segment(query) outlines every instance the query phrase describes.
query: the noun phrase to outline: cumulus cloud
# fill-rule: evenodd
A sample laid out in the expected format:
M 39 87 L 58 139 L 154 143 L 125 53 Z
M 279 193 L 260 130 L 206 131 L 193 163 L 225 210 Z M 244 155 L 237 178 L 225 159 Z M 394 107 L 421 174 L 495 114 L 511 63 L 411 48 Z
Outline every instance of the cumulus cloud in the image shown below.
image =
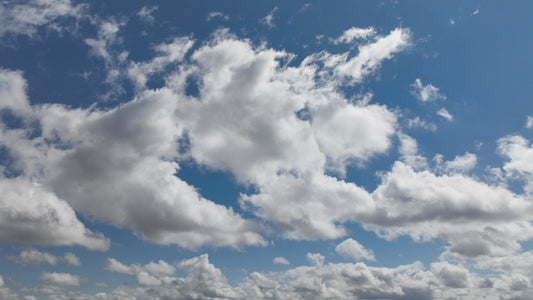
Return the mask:
M 416 118 L 407 120 L 407 124 L 408 128 L 421 128 L 426 130 L 433 131 L 433 132 L 437 130 L 437 126 L 434 123 L 430 122 L 420 119 L 420 117 L 416 117 Z
M 286 258 L 282 257 L 276 257 L 274 258 L 273 259 L 273 263 L 276 264 L 286 265 L 290 265 L 290 263 Z
M 70 265 L 78 266 L 82 265 L 80 259 L 74 254 L 69 252 L 65 253 L 64 257 L 58 257 L 52 254 L 46 252 L 42 252 L 35 249 L 29 249 L 21 251 L 18 255 L 13 255 L 8 257 L 8 259 L 18 264 L 27 265 L 37 265 L 42 263 L 46 263 L 51 265 L 55 265 L 59 262 L 64 262 Z
M 469 153 L 465 153 L 464 155 L 458 156 L 460 155 L 457 156 L 451 161 L 446 162 L 444 166 L 447 172 L 458 172 L 465 173 L 471 170 L 476 166 L 477 162 L 477 157 L 475 154 Z
M 426 240 L 438 237 L 451 244 L 446 251 L 451 254 L 467 257 L 476 257 L 484 255 L 502 255 L 516 252 L 521 249 L 519 242 L 530 239 L 533 235 L 532 226 L 529 221 L 531 217 L 531 204 L 526 199 L 498 186 L 492 186 L 460 174 L 438 176 L 427 170 L 415 171 L 409 166 L 397 161 L 390 172 L 384 174 L 382 182 L 372 194 L 376 208 L 366 220 L 365 226 L 387 239 L 406 234 L 417 240 Z
M 354 40 L 361 39 L 367 39 L 372 37 L 376 35 L 376 31 L 373 27 L 363 28 L 361 28 L 353 27 L 343 32 L 343 34 L 337 38 L 333 40 L 333 43 L 337 45 L 340 44 L 344 43 L 348 44 L 353 42 Z
M 374 261 L 376 260 L 373 251 L 369 249 L 367 249 L 357 241 L 351 238 L 344 241 L 338 245 L 335 249 L 336 252 L 342 256 L 351 258 L 355 260 L 365 260 Z
M 75 5 L 69 0 L 37 0 L 33 1 L 5 1 L 0 4 L 0 38 L 8 34 L 33 36 L 41 26 L 47 26 L 47 28 L 55 30 L 61 30 L 60 22 L 66 19 L 80 19 L 84 17 L 85 10 L 85 6 L 81 4 Z
M 41 274 L 40 280 L 45 283 L 53 285 L 62 286 L 80 286 L 81 282 L 79 276 L 70 274 L 68 273 L 61 273 L 53 272 L 51 273 L 45 272 Z
M 437 115 L 441 116 L 442 117 L 448 121 L 452 121 L 453 119 L 453 115 L 448 112 L 449 111 L 444 108 L 441 108 L 438 112 L 437 110 Z
M 177 271 L 175 267 L 162 260 L 155 262 L 151 262 L 144 266 L 142 266 L 135 264 L 127 266 L 113 258 L 108 258 L 104 267 L 105 270 L 112 272 L 116 272 L 134 276 L 138 284 L 144 286 L 158 286 L 165 282 L 173 281 L 172 275 Z
M 410 93 L 418 99 L 424 102 L 430 101 L 434 101 L 440 99 L 447 99 L 444 95 L 439 93 L 439 88 L 438 88 L 431 84 L 423 85 L 421 79 L 417 78 L 413 84 L 411 84 L 412 89 Z
M 533 147 L 530 141 L 519 135 L 509 135 L 498 140 L 498 150 L 507 160 L 503 167 L 506 177 L 513 179 L 517 179 L 521 180 L 525 183 L 524 190 L 530 194 L 533 193 L 533 184 L 531 180 L 533 177 L 533 169 L 532 165 L 533 159 Z

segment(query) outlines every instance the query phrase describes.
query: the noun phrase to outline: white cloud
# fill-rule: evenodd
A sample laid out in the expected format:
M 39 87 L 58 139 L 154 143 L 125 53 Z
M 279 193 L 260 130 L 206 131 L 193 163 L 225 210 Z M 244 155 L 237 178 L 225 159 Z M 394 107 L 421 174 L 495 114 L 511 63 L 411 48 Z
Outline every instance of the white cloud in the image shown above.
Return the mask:
M 333 43 L 337 45 L 340 44 L 344 43 L 348 44 L 353 42 L 354 40 L 359 39 L 367 39 L 372 37 L 376 35 L 376 31 L 373 27 L 363 28 L 361 28 L 353 27 L 343 32 L 343 34 L 337 38 L 333 40 Z
M 337 246 L 335 249 L 336 252 L 342 256 L 351 258 L 355 260 L 363 260 L 376 261 L 375 256 L 372 250 L 366 248 L 357 241 L 351 238 L 348 238 Z
M 443 94 L 439 93 L 439 88 L 438 88 L 431 84 L 428 84 L 424 86 L 421 80 L 421 79 L 417 78 L 413 84 L 411 84 L 412 89 L 410 93 L 418 99 L 424 102 L 430 101 L 434 101 L 440 99 L 445 99 L 447 98 Z
M 475 9 L 477 10 L 473 11 L 471 15 L 478 15 L 480 11 L 479 9 Z
M 527 116 L 527 118 L 526 122 L 525 127 L 529 129 L 533 128 L 533 116 Z
M 314 266 L 320 267 L 323 266 L 323 265 L 325 261 L 325 257 L 322 255 L 318 253 L 307 253 L 306 257 L 310 263 Z
M 149 23 L 153 23 L 155 21 L 155 17 L 154 19 L 153 14 L 157 9 L 158 11 L 158 7 L 156 6 L 151 7 L 143 6 L 139 12 L 137 14 L 141 20 Z
M 13 71 L 0 68 L 0 111 L 4 109 L 9 109 L 16 112 L 19 111 L 27 111 L 29 108 L 29 102 L 26 95 L 27 82 L 23 77 L 22 71 Z
M 411 35 L 409 30 L 404 28 L 396 28 L 385 36 L 377 36 L 373 42 L 367 43 L 359 46 L 357 55 L 350 58 L 349 53 L 339 54 L 331 54 L 323 52 L 310 56 L 306 61 L 321 61 L 324 65 L 324 69 L 319 73 L 324 77 L 323 81 L 337 80 L 339 82 L 346 82 L 353 85 L 360 82 L 368 75 L 378 69 L 384 60 L 392 58 L 394 54 L 398 53 L 407 48 L 410 44 Z M 333 73 L 334 78 L 330 78 L 330 73 Z
M 84 17 L 86 6 L 81 4 L 74 6 L 70 0 L 37 0 L 33 1 L 4 1 L 0 3 L 0 38 L 7 34 L 16 34 L 31 36 L 35 35 L 38 29 L 42 26 L 48 26 L 48 29 L 61 30 L 62 28 L 58 23 L 68 18 L 80 19 Z
M 159 286 L 166 282 L 174 280 L 172 276 L 176 271 L 175 267 L 162 260 L 155 262 L 151 262 L 144 266 L 143 267 L 138 264 L 134 264 L 127 266 L 113 258 L 108 258 L 104 267 L 104 269 L 108 271 L 126 274 L 134 276 L 138 284 L 144 286 Z
M 290 265 L 290 263 L 286 258 L 282 257 L 276 257 L 274 258 L 273 259 L 273 263 L 276 264 L 286 265 Z
M 73 253 L 67 252 L 69 253 L 65 253 L 63 260 L 67 263 L 74 266 L 81 266 L 81 262 L 78 256 L 77 256 Z
M 19 255 L 15 256 L 11 256 L 8 258 L 18 264 L 29 265 L 37 265 L 43 263 L 47 263 L 51 265 L 56 265 L 58 261 L 57 257 L 49 253 L 39 251 L 35 249 L 31 249 L 27 250 L 23 250 Z
M 407 120 L 408 124 L 407 123 L 408 128 L 421 128 L 426 130 L 433 131 L 433 132 L 437 130 L 437 126 L 433 123 L 425 121 L 426 120 L 421 120 L 420 117 L 416 117 L 416 118 Z
M 80 245 L 93 250 L 108 250 L 110 241 L 99 234 L 95 234 L 85 227 L 83 223 L 78 220 L 74 211 L 68 203 L 58 198 L 55 194 L 48 191 L 41 185 L 18 178 L 0 178 L 0 189 L 4 191 L 0 203 L 2 207 L 0 211 L 0 241 L 7 242 L 24 243 L 48 245 Z
M 418 153 L 418 143 L 415 139 L 408 135 L 399 132 L 398 136 L 400 143 L 399 148 L 399 152 L 401 160 L 406 164 L 415 169 L 423 169 L 427 168 L 427 159 Z
M 455 25 L 456 23 L 457 22 L 453 19 L 449 19 L 449 24 L 451 25 Z
M 416 240 L 442 239 L 450 244 L 446 251 L 450 254 L 471 257 L 486 255 L 502 255 L 516 252 L 521 249 L 519 242 L 533 238 L 533 227 L 530 223 L 532 207 L 529 201 L 499 186 L 491 186 L 460 174 L 438 176 L 426 170 L 417 172 L 403 163 L 396 162 L 390 172 L 384 175 L 381 185 L 372 193 L 376 208 L 368 217 L 360 217 L 365 227 L 386 238 L 392 238 L 402 235 L 409 235 Z
M 215 12 L 211 12 L 209 13 L 207 18 L 207 22 L 210 22 L 212 19 L 217 18 L 221 18 L 225 21 L 227 21 L 229 20 L 229 16 L 222 13 L 223 12 L 216 11 Z
M 446 162 L 444 166 L 447 172 L 458 172 L 465 173 L 471 170 L 476 166 L 477 162 L 477 156 L 474 154 L 469 153 L 465 153 L 465 154 L 461 156 L 457 156 L 451 161 Z
M 453 119 L 453 115 L 450 114 L 445 108 L 441 108 L 438 112 L 437 110 L 437 114 L 445 119 L 449 121 L 452 121 Z
M 61 286 L 80 286 L 81 282 L 79 276 L 70 274 L 68 273 L 61 273 L 53 272 L 51 273 L 45 272 L 41 274 L 40 280 L 48 284 L 56 285 Z
M 498 140 L 498 149 L 501 154 L 509 160 L 505 162 L 503 168 L 508 178 L 519 179 L 525 183 L 524 187 L 525 191 L 532 195 L 533 191 L 533 147 L 530 141 L 518 135 L 509 135 Z
M 37 265 L 42 263 L 46 263 L 51 265 L 55 265 L 59 262 L 64 262 L 71 265 L 78 266 L 82 265 L 79 259 L 75 254 L 69 252 L 65 253 L 64 257 L 62 258 L 46 252 L 42 252 L 35 249 L 29 249 L 21 251 L 18 255 L 9 256 L 8 259 L 18 264 L 27 265 Z
M 270 29 L 274 28 L 276 26 L 274 22 L 275 14 L 278 10 L 278 7 L 276 6 L 263 18 L 260 21 L 261 23 L 265 25 Z

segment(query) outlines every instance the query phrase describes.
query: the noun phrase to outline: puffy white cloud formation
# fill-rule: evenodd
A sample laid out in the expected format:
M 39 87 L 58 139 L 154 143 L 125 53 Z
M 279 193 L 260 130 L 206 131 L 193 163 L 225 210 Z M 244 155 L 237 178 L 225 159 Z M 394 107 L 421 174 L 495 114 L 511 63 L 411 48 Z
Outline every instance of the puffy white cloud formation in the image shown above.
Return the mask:
M 111 291 L 91 295 L 71 292 L 71 298 L 93 300 L 143 299 L 277 299 L 282 300 L 287 299 L 457 299 L 466 296 L 477 299 L 502 299 L 527 298 L 531 285 L 527 274 L 531 274 L 530 269 L 526 271 L 528 255 L 511 264 L 516 267 L 523 259 L 526 264 L 514 275 L 497 274 L 481 276 L 470 271 L 462 265 L 443 261 L 431 264 L 427 270 L 421 262 L 390 268 L 369 266 L 363 263 L 323 263 L 324 256 L 317 254 L 312 256 L 321 258 L 321 262 L 310 266 L 299 266 L 283 272 L 273 272 L 267 273 L 253 272 L 235 286 L 231 285 L 221 271 L 210 263 L 207 254 L 182 261 L 177 267 L 186 273 L 186 277 L 176 277 L 168 276 L 157 285 L 136 286 L 121 286 Z M 505 269 L 510 270 L 506 263 L 490 262 L 493 270 Z M 61 291 L 49 289 L 47 293 L 61 298 Z
M 0 37 L 9 34 L 20 34 L 29 36 L 33 36 L 37 31 L 40 26 L 48 26 L 49 29 L 60 30 L 61 28 L 58 24 L 62 19 L 71 18 L 79 19 L 84 17 L 85 6 L 80 4 L 75 5 L 69 0 L 26 0 L 24 1 L 4 1 L 0 3 Z
M 458 255 L 469 257 L 484 255 L 503 255 L 516 252 L 521 249 L 519 242 L 533 238 L 533 228 L 530 222 L 532 209 L 530 201 L 503 188 L 486 184 L 461 174 L 443 175 L 439 176 L 427 170 L 417 171 L 402 162 L 396 162 L 390 172 L 384 174 L 382 184 L 371 194 L 375 200 L 376 208 L 368 218 L 364 217 L 366 227 L 375 231 L 384 238 L 393 238 L 406 233 L 416 240 L 426 240 L 434 238 L 440 238 L 450 243 L 449 252 Z
M 79 276 L 70 274 L 68 273 L 60 273 L 54 272 L 50 273 L 46 272 L 41 274 L 41 281 L 48 284 L 60 286 L 78 286 L 81 284 Z
M 525 184 L 524 188 L 527 193 L 532 194 L 533 192 L 533 147 L 530 141 L 519 135 L 510 135 L 502 138 L 498 140 L 498 150 L 507 160 L 502 168 L 506 172 L 506 176 L 510 178 L 523 180 Z
M 421 79 L 417 78 L 413 84 L 411 84 L 412 89 L 410 93 L 418 99 L 424 102 L 430 101 L 434 101 L 440 99 L 445 99 L 447 98 L 443 95 L 439 93 L 439 88 L 436 87 L 431 84 L 423 85 Z
M 355 260 L 363 260 L 376 261 L 375 256 L 372 250 L 366 248 L 357 241 L 351 238 L 348 238 L 337 246 L 335 249 L 336 252 L 342 256 L 351 258 Z
M 155 262 L 151 262 L 143 267 L 137 264 L 127 266 L 113 258 L 108 258 L 106 263 L 104 269 L 111 272 L 117 272 L 134 276 L 138 284 L 144 286 L 158 286 L 165 282 L 173 280 L 172 276 L 176 271 L 175 267 L 162 260 Z

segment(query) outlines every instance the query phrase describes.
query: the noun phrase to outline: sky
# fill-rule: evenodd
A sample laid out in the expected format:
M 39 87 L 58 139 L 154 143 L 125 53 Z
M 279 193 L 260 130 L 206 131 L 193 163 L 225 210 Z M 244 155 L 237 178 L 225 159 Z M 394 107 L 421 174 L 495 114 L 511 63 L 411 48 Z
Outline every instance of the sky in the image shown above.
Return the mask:
M 103 300 L 154 299 L 533 299 L 533 79 L 532 1 L 280 1 L 139 1 L 9 0 L 0 2 L 0 299 L 56 299 Z

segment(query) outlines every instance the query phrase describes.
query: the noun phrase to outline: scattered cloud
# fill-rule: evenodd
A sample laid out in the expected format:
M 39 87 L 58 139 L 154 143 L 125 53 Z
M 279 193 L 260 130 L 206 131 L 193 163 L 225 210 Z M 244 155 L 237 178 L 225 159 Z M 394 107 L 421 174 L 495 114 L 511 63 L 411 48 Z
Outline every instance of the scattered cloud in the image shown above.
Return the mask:
M 407 120 L 407 124 L 408 128 L 421 128 L 429 131 L 433 131 L 433 132 L 437 130 L 437 126 L 434 123 L 430 122 L 420 119 L 420 117 L 416 117 L 416 118 Z
M 533 128 L 533 116 L 527 116 L 527 118 L 526 122 L 525 127 L 529 129 Z
M 151 7 L 143 6 L 139 12 L 137 14 L 140 19 L 141 20 L 148 23 L 153 23 L 155 20 L 154 16 L 153 18 L 153 13 L 158 10 L 158 7 L 156 6 Z
M 276 257 L 273 259 L 273 263 L 276 264 L 286 265 L 290 265 L 290 263 L 286 258 L 282 257 Z
M 361 28 L 353 27 L 343 32 L 343 34 L 337 38 L 333 40 L 334 45 L 343 44 L 349 44 L 353 42 L 354 40 L 358 40 L 362 39 L 365 40 L 372 37 L 376 35 L 376 31 L 373 27 L 363 28 Z
M 449 20 L 449 24 L 451 25 L 455 25 L 456 23 L 456 21 L 455 20 L 450 18 Z
M 224 20 L 224 21 L 228 21 L 229 20 L 229 16 L 218 11 L 214 11 L 216 12 L 210 12 L 207 17 L 206 20 L 208 22 L 209 22 L 215 18 L 220 18 Z
M 441 108 L 438 112 L 437 110 L 437 115 L 438 115 L 449 121 L 452 121 L 453 119 L 453 115 L 450 114 L 445 108 Z
M 338 245 L 335 249 L 337 253 L 345 257 L 351 258 L 355 260 L 361 260 L 376 261 L 375 256 L 372 250 L 366 248 L 357 241 L 351 238 L 344 241 Z
M 45 26 L 49 29 L 59 31 L 66 28 L 59 25 L 60 21 L 68 19 L 80 19 L 85 17 L 86 6 L 82 4 L 75 5 L 69 0 L 41 0 L 39 1 L 4 1 L 0 3 L 0 33 L 0 37 L 10 34 L 19 35 L 25 35 L 31 37 L 35 36 L 36 32 L 40 27 Z
M 479 11 L 481 10 L 477 9 L 473 11 L 471 15 L 473 16 L 476 15 L 477 15 L 481 12 Z
M 274 28 L 276 25 L 274 22 L 275 14 L 277 13 L 278 9 L 278 7 L 276 6 L 263 18 L 259 21 L 270 29 Z
M 79 276 L 70 274 L 68 273 L 61 273 L 53 272 L 51 273 L 45 272 L 41 274 L 40 280 L 45 283 L 48 284 L 60 286 L 80 286 L 81 282 Z
M 81 262 L 79 258 L 74 254 L 69 252 L 65 253 L 64 257 L 58 257 L 46 252 L 42 252 L 32 248 L 25 250 L 21 251 L 18 255 L 9 256 L 8 259 L 18 264 L 27 265 L 38 265 L 44 263 L 55 265 L 59 262 L 63 262 L 75 266 L 81 266 Z
M 413 84 L 411 84 L 412 89 L 411 92 L 412 95 L 419 100 L 423 101 L 423 102 L 439 100 L 440 99 L 444 100 L 447 97 L 442 94 L 439 93 L 439 88 L 436 87 L 431 84 L 428 84 L 424 86 L 421 80 L 422 79 L 417 78 Z
M 456 172 L 465 173 L 471 170 L 476 166 L 477 162 L 477 156 L 471 153 L 467 153 L 461 156 L 457 156 L 451 161 L 446 162 L 444 166 L 447 172 Z

